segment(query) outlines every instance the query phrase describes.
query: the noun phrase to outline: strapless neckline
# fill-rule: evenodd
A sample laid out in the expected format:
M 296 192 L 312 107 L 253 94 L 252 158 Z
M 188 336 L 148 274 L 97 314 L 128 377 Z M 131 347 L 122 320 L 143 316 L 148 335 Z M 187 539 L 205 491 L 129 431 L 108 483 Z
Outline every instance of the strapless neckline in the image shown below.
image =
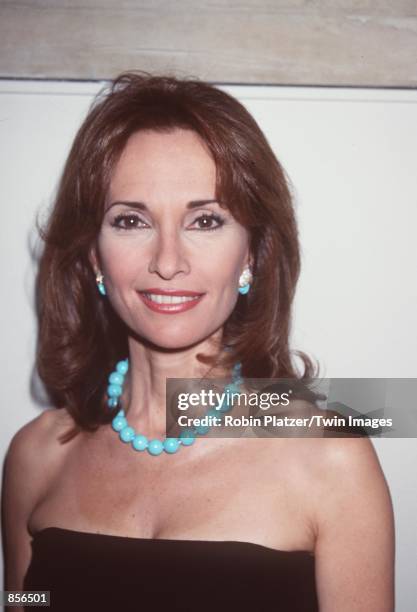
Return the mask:
M 103 533 L 87 532 L 66 528 L 54 526 L 50 526 L 41 529 L 33 534 L 33 540 L 38 540 L 54 533 L 73 537 L 76 536 L 84 536 L 87 538 L 106 538 L 125 541 L 146 543 L 177 544 L 193 546 L 205 544 L 212 547 L 228 545 L 236 547 L 251 547 L 255 549 L 262 550 L 281 555 L 304 555 L 314 560 L 314 553 L 307 550 L 287 550 L 277 549 L 264 545 L 252 542 L 235 540 L 215 540 L 193 539 L 152 538 L 146 538 L 129 536 L 125 536 Z
M 177 610 L 183 612 L 207 612 L 232 610 L 266 612 L 272 609 L 289 610 L 293 612 L 319 612 L 315 576 L 315 556 L 310 551 L 276 549 L 252 542 L 233 540 L 184 540 L 168 538 L 144 538 L 84 531 L 49 525 L 34 533 L 32 543 L 32 558 L 24 579 L 24 591 L 50 590 L 54 612 L 90 612 L 95 609 L 104 612 L 135 612 L 139 609 Z

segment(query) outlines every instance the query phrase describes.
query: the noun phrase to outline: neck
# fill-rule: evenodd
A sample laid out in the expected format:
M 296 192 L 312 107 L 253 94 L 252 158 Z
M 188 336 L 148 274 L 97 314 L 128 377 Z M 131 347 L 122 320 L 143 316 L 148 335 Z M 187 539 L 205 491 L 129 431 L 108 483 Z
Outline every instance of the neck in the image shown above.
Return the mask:
M 129 420 L 129 424 L 141 433 L 149 437 L 161 437 L 165 436 L 166 420 L 166 378 L 198 378 L 227 376 L 225 372 L 211 367 L 197 360 L 196 356 L 199 352 L 208 355 L 218 354 L 220 345 L 219 338 L 217 337 L 193 346 L 178 350 L 163 350 L 146 345 L 133 338 L 129 338 L 129 374 L 122 399 L 122 405 Z

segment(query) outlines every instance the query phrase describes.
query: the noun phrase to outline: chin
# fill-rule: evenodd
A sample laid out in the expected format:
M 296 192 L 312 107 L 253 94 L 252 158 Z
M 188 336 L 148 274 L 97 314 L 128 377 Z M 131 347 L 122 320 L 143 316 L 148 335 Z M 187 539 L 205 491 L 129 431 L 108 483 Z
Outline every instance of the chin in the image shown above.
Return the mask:
M 208 340 L 218 330 L 218 326 L 214 328 L 211 326 L 206 330 L 202 330 L 200 325 L 197 329 L 193 329 L 188 325 L 179 325 L 165 328 L 162 327 L 158 330 L 153 329 L 150 333 L 143 329 L 138 333 L 139 337 L 155 347 L 168 350 L 179 350 L 191 347 Z

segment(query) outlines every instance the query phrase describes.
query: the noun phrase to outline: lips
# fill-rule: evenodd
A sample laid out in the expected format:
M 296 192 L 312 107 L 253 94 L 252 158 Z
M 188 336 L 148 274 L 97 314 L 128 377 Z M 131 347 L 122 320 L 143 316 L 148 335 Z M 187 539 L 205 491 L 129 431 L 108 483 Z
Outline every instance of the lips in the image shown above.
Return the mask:
M 154 288 L 150 288 L 138 293 L 142 301 L 150 310 L 163 314 L 175 314 L 184 312 L 193 308 L 202 300 L 204 294 L 195 292 L 188 290 L 165 290 Z

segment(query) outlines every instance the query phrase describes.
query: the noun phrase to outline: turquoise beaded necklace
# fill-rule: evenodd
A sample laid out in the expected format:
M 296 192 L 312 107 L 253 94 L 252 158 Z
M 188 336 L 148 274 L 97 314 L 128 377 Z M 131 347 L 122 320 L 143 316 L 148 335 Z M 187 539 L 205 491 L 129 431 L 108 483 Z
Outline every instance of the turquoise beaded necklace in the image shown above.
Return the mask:
M 197 435 L 205 435 L 210 429 L 210 427 L 201 425 L 192 429 L 183 430 L 179 437 L 169 437 L 162 441 L 158 439 L 148 440 L 146 436 L 136 432 L 128 423 L 124 410 L 120 409 L 112 422 L 112 427 L 119 435 L 120 440 L 126 443 L 130 443 L 133 449 L 140 452 L 146 450 L 151 456 L 157 456 L 164 452 L 171 454 L 176 453 L 181 446 L 189 446 L 193 444 Z M 117 408 L 120 404 L 120 396 L 122 396 L 124 380 L 129 368 L 129 361 L 126 359 L 116 363 L 116 368 L 110 375 L 108 379 L 109 384 L 107 388 L 107 403 L 110 408 Z M 238 393 L 238 385 L 242 382 L 241 375 L 241 364 L 237 363 L 233 368 L 232 383 L 225 386 L 225 401 L 216 408 L 208 411 L 206 415 L 222 419 L 221 414 L 231 410 L 231 393 Z

